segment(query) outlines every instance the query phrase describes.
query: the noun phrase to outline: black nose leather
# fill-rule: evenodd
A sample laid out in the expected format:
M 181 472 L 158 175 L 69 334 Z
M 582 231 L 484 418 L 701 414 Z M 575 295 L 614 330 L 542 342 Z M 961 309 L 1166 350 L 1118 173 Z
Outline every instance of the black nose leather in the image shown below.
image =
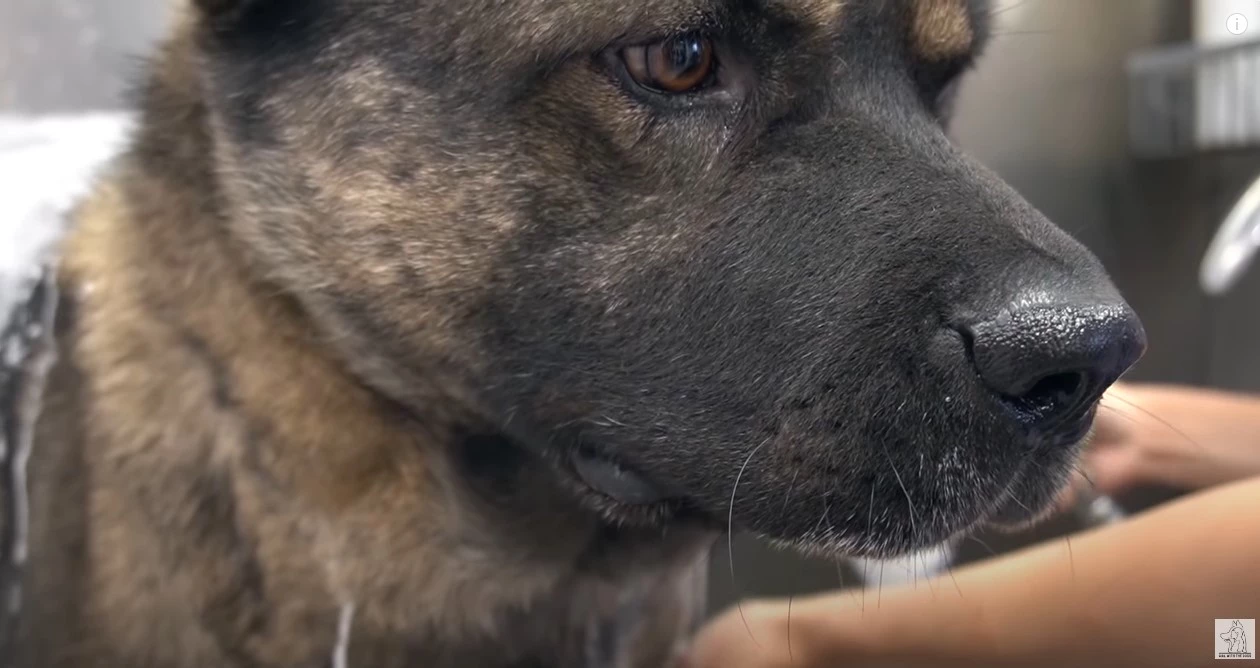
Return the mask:
M 1032 428 L 1045 430 L 1079 421 L 1087 415 L 1104 391 L 1140 358 L 1146 347 L 1145 331 L 1135 313 L 1121 301 L 1096 302 L 1082 301 L 1057 302 L 1043 299 L 1016 299 L 997 316 L 965 326 L 962 333 L 970 340 L 972 360 L 983 383 L 1016 410 Z

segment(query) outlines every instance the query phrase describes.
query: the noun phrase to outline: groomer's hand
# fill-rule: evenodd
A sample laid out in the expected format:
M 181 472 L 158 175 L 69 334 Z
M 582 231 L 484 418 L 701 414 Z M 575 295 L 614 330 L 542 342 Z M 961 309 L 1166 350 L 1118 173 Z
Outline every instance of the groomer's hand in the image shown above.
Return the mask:
M 1119 384 L 1103 398 L 1094 439 L 1084 456 L 1083 468 L 1098 493 L 1113 494 L 1144 485 L 1159 485 L 1188 490 L 1195 490 L 1260 475 L 1260 397 L 1250 395 L 1182 386 L 1150 384 Z

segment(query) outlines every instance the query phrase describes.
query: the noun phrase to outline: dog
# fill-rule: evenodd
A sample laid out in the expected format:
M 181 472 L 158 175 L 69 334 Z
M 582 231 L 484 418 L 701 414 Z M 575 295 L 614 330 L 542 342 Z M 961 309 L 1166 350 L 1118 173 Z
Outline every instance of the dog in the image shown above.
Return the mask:
M 939 543 L 983 524 L 1014 527 L 1039 519 L 1064 485 L 1104 390 L 1137 360 L 1146 345 L 1142 326 L 1094 257 L 949 140 L 946 130 L 958 82 L 984 48 L 992 9 L 982 0 L 184 0 L 187 5 L 136 94 L 142 119 L 129 147 L 78 210 L 58 261 L 57 364 L 48 373 L 29 471 L 31 539 L 11 660 L 20 667 L 200 668 L 208 666 L 666 667 L 702 618 L 706 553 L 720 531 L 744 530 L 812 555 L 892 556 Z
M 1221 639 L 1226 641 L 1228 653 L 1247 653 L 1247 642 L 1245 629 L 1241 625 L 1240 621 L 1234 620 L 1233 624 L 1227 632 L 1220 634 Z

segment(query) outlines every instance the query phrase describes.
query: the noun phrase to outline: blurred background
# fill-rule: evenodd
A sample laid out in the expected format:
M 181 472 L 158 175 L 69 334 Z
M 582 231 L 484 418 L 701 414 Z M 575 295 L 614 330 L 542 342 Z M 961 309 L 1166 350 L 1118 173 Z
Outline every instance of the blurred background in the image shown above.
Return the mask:
M 1210 241 L 1230 206 L 1260 173 L 1260 136 L 1255 127 L 1227 132 L 1204 125 L 1216 116 L 1212 104 L 1241 105 L 1260 118 L 1260 0 L 997 0 L 995 37 L 982 63 L 965 84 L 953 131 L 958 142 L 1006 179 L 1053 220 L 1093 249 L 1108 267 L 1121 289 L 1144 319 L 1151 343 L 1149 354 L 1129 378 L 1260 391 L 1260 271 L 1251 271 L 1227 295 L 1210 299 L 1199 286 L 1198 268 Z M 0 0 L 0 113 L 40 114 L 124 109 L 126 87 L 139 71 L 140 60 L 168 24 L 171 0 Z M 713 605 L 725 606 L 735 597 L 797 593 L 857 582 L 852 566 L 806 561 L 736 538 L 733 579 L 725 541 L 715 550 L 712 586 Z M 1024 536 L 980 536 L 959 546 L 955 564 L 1080 528 L 1066 516 Z M 1172 495 L 1169 490 L 1142 490 L 1118 502 L 1134 511 Z M 1225 21 L 1233 11 L 1245 12 L 1251 23 L 1248 33 L 1232 35 Z

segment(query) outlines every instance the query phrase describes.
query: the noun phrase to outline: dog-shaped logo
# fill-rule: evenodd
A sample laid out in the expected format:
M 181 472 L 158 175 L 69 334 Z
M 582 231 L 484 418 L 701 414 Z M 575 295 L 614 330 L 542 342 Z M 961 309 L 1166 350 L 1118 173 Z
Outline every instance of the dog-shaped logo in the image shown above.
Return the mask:
M 1221 639 L 1225 641 L 1227 645 L 1226 653 L 1247 653 L 1247 638 L 1245 630 L 1239 620 L 1234 620 L 1232 626 L 1227 632 L 1220 634 Z

